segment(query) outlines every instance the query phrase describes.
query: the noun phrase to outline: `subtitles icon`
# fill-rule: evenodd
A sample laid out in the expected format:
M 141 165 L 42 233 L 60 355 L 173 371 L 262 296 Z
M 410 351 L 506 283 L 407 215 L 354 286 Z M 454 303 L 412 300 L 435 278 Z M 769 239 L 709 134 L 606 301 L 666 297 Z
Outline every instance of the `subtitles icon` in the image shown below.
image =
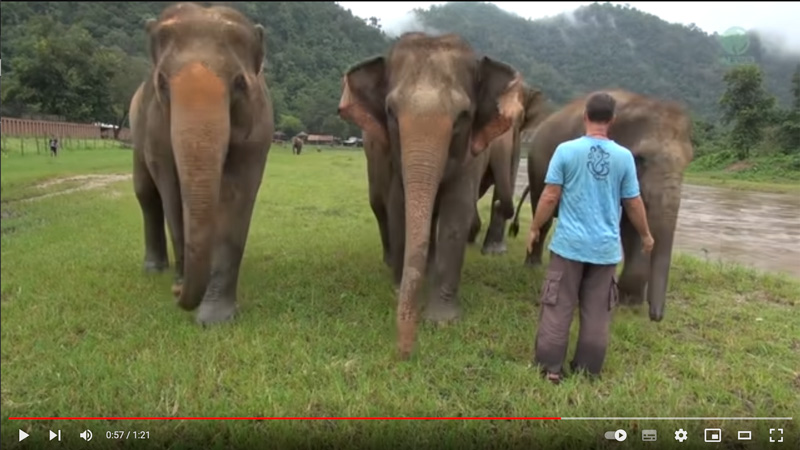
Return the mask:
M 641 434 L 642 441 L 648 442 L 652 442 L 657 440 L 657 430 L 642 430 L 642 436 Z
M 604 437 L 609 440 L 615 440 L 619 442 L 625 441 L 627 437 L 627 434 L 625 430 L 619 429 L 615 431 L 609 431 L 605 432 Z

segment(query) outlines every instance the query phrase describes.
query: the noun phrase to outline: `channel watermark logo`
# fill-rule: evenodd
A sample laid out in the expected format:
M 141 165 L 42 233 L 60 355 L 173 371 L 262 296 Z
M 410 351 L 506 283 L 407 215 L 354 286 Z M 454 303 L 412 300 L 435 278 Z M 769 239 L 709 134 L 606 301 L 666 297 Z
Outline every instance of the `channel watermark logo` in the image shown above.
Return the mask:
M 755 62 L 755 58 L 747 53 L 750 48 L 750 38 L 744 28 L 740 27 L 731 27 L 724 32 L 718 37 L 720 45 L 723 51 L 721 58 L 722 63 L 728 65 L 734 65 L 751 64 Z

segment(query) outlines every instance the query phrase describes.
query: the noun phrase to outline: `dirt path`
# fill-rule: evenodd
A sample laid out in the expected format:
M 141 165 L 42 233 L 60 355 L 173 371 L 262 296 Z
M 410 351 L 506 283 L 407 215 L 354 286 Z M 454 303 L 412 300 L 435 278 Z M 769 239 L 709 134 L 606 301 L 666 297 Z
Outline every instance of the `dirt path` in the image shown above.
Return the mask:
M 40 195 L 36 195 L 19 200 L 21 202 L 27 202 L 45 199 L 46 198 L 105 187 L 112 183 L 129 180 L 131 179 L 131 174 L 92 174 L 52 179 L 35 185 L 35 189 L 48 190 Z M 65 184 L 72 186 L 64 189 L 50 191 L 53 187 Z
M 675 249 L 713 261 L 722 260 L 749 265 L 763 270 L 783 272 L 800 278 L 800 196 L 788 194 L 772 194 L 684 184 L 676 236 Z M 516 195 L 520 195 L 527 183 L 527 160 L 521 160 L 516 186 Z M 530 215 L 530 205 L 523 208 Z

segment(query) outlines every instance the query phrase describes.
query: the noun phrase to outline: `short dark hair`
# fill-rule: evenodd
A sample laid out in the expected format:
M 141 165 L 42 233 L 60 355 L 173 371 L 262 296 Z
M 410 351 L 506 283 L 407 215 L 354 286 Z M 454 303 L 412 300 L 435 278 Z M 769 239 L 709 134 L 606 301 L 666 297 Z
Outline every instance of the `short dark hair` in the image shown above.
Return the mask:
M 603 92 L 592 94 L 588 100 L 587 100 L 585 109 L 588 120 L 595 123 L 607 123 L 611 121 L 614 116 L 615 110 L 616 102 L 612 96 Z

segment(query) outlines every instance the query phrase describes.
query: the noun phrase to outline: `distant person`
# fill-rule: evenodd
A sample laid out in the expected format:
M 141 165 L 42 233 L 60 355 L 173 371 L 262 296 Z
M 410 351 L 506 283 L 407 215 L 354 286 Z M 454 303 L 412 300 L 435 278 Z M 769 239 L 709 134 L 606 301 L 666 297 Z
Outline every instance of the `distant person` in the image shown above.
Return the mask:
M 541 296 L 540 320 L 535 343 L 535 361 L 547 379 L 557 384 L 562 379 L 571 323 L 576 306 L 580 307 L 580 328 L 576 352 L 570 366 L 573 371 L 585 371 L 594 375 L 599 374 L 603 365 L 609 340 L 612 302 L 617 295 L 615 278 L 617 265 L 622 260 L 620 234 L 621 203 L 642 239 L 643 251 L 648 253 L 652 250 L 654 242 L 649 230 L 644 204 L 641 198 L 634 159 L 631 152 L 608 138 L 608 131 L 615 117 L 615 100 L 608 94 L 596 93 L 587 100 L 584 114 L 585 136 L 559 144 L 550 162 L 545 180 L 546 186 L 538 202 L 529 235 L 528 252 L 540 238 L 539 231 L 559 207 L 559 215 L 550 247 L 551 254 Z
M 59 144 L 58 139 L 54 138 L 52 138 L 49 143 L 50 145 L 51 156 L 53 157 L 57 156 L 57 153 Z

